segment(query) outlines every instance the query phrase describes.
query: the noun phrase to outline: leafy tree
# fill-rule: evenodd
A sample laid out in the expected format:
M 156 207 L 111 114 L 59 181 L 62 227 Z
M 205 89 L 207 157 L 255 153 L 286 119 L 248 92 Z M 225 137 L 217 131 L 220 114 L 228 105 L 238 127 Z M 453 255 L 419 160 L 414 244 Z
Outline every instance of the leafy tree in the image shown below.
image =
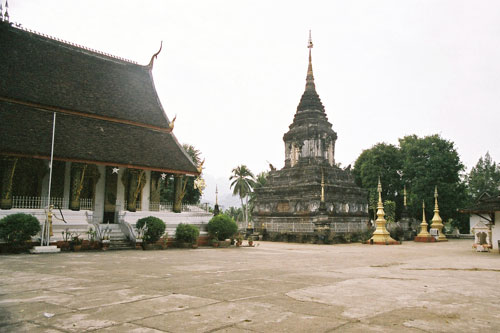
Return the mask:
M 402 156 L 398 147 L 384 143 L 378 143 L 371 148 L 363 151 L 356 161 L 352 172 L 356 183 L 360 186 L 370 191 L 370 207 L 376 211 L 378 197 L 377 190 L 378 180 L 380 176 L 382 187 L 382 199 L 389 200 L 397 202 L 398 216 L 402 205 L 402 189 L 403 187 L 401 179 L 402 161 Z M 374 219 L 376 218 L 374 213 Z
M 376 145 L 369 149 L 363 151 L 356 161 L 354 166 L 353 173 L 356 183 L 362 187 L 369 190 L 371 198 L 369 207 L 376 205 L 373 199 L 375 195 L 374 189 L 380 175 L 383 190 L 382 194 L 383 200 L 396 201 L 396 216 L 400 216 L 402 205 L 402 199 L 403 185 L 406 185 L 408 194 L 408 207 L 410 216 L 420 219 L 421 215 L 421 203 L 424 199 L 430 216 L 434 208 L 434 187 L 438 185 L 440 214 L 444 222 L 451 218 L 460 222 L 462 232 L 466 231 L 466 222 L 463 215 L 459 215 L 456 209 L 465 205 L 467 201 L 466 188 L 461 176 L 464 167 L 454 146 L 453 142 L 444 139 L 437 135 L 433 135 L 421 138 L 415 135 L 410 135 L 399 140 L 399 147 L 382 143 Z
M 143 238 L 144 242 L 148 244 L 154 244 L 164 235 L 166 227 L 164 221 L 156 217 L 152 216 L 148 216 L 140 219 L 136 222 L 136 228 L 139 229 L 146 227 Z
M 208 232 L 212 237 L 216 238 L 220 241 L 222 241 L 233 236 L 237 232 L 238 228 L 234 220 L 230 217 L 224 214 L 220 214 L 215 216 L 208 222 L 207 227 Z
M 240 197 L 242 209 L 244 209 L 245 224 L 248 224 L 248 204 L 249 196 L 255 184 L 254 176 L 252 172 L 248 169 L 246 165 L 240 165 L 232 170 L 232 174 L 229 179 L 232 181 L 229 187 L 233 189 L 233 195 L 237 195 Z M 243 201 L 244 197 L 246 199 L 245 208 Z
M 182 190 L 181 196 L 183 203 L 192 204 L 196 204 L 200 202 L 201 194 L 199 190 L 194 188 L 195 177 L 182 176 L 179 181 L 183 182 L 181 186 Z M 175 198 L 174 181 L 166 181 L 165 186 L 162 187 L 161 194 L 161 201 L 170 202 L 174 202 Z M 188 144 L 183 144 L 183 148 L 190 157 L 197 167 L 201 164 L 201 152 L 193 146 Z
M 387 200 L 384 202 L 384 206 L 385 218 L 387 222 L 391 223 L 396 221 L 396 215 L 395 217 L 396 208 L 396 204 L 395 202 L 390 200 Z
M 260 172 L 256 177 L 255 182 L 253 188 L 254 190 L 262 187 L 266 185 L 267 183 L 267 178 L 269 174 L 268 172 Z M 256 197 L 255 193 L 253 190 L 250 194 L 249 204 L 250 204 L 249 210 L 250 212 L 250 216 L 253 212 L 254 208 L 254 204 Z
M 473 201 L 477 200 L 480 195 L 485 192 L 492 196 L 500 195 L 500 165 L 491 159 L 491 157 L 487 151 L 484 157 L 480 157 L 476 165 L 471 170 L 469 174 L 466 178 L 469 192 Z
M 9 245 L 11 250 L 16 251 L 23 249 L 26 245 L 26 242 L 30 240 L 32 236 L 34 236 L 41 231 L 40 223 L 35 216 L 23 213 L 16 213 L 14 214 L 8 215 L 1 219 L 0 220 L 0 238 L 6 241 Z
M 232 207 L 227 208 L 224 213 L 232 218 L 237 222 L 245 220 L 244 219 L 244 215 L 243 211 L 241 207 L 240 208 Z
M 402 178 L 407 187 L 409 203 L 409 211 L 412 216 L 421 216 L 421 203 L 423 199 L 426 204 L 426 209 L 431 217 L 434 206 L 434 188 L 438 186 L 440 215 L 444 222 L 451 218 L 462 220 L 462 231 L 465 231 L 465 222 L 464 215 L 458 214 L 457 209 L 466 205 L 467 199 L 465 183 L 461 180 L 461 173 L 464 168 L 453 142 L 443 139 L 437 134 L 421 138 L 415 135 L 407 136 L 399 140 L 400 147 L 403 158 Z
M 179 223 L 176 229 L 175 239 L 179 242 L 191 243 L 192 244 L 196 243 L 199 235 L 199 230 L 196 226 L 189 224 Z

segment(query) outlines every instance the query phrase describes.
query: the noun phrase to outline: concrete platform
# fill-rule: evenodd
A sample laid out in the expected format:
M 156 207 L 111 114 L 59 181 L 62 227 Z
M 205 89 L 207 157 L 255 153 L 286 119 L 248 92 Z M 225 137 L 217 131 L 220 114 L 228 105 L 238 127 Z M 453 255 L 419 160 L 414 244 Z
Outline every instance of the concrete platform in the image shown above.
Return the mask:
M 48 245 L 50 246 L 34 246 L 30 251 L 30 253 L 35 254 L 56 253 L 60 252 L 60 250 L 57 246 L 53 245 Z
M 161 251 L 142 251 L 138 250 L 27 255 L 1 255 L 0 261 L 0 332 L 315 332 L 500 332 L 500 256 L 498 252 L 478 253 L 472 249 L 473 240 L 451 240 L 445 243 L 425 243 L 405 242 L 399 246 L 374 246 L 359 244 L 333 245 L 315 245 L 257 242 L 255 247 L 226 248 L 172 249 Z

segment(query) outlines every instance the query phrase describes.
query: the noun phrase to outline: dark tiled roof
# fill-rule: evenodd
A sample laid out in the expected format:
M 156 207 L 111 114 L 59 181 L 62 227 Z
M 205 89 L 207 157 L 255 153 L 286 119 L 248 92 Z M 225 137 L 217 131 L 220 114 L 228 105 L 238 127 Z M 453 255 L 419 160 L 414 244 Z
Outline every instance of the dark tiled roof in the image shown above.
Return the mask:
M 121 165 L 133 167 L 141 167 L 167 171 L 182 171 L 194 174 L 197 170 L 190 160 L 180 148 L 174 136 L 170 133 L 137 126 L 112 122 L 67 114 L 58 113 L 56 119 L 54 154 L 55 159 L 104 163 L 108 165 Z M 15 104 L 0 101 L 0 153 L 10 155 L 32 156 L 42 158 L 50 158 L 52 131 L 53 113 Z
M 160 105 L 153 83 L 150 68 L 107 56 L 9 26 L 3 23 L 0 27 L 0 96 L 88 113 L 134 121 L 157 126 L 168 127 L 168 120 Z
M 57 110 L 74 115 L 58 113 L 55 156 L 59 159 L 73 159 L 124 164 L 137 167 L 141 166 L 162 170 L 196 173 L 196 168 L 172 134 L 168 132 L 169 123 L 156 93 L 150 67 L 136 64 L 13 27 L 0 20 L 0 102 L 1 107 L 0 120 L 0 153 L 9 152 L 28 155 L 50 156 L 50 146 L 52 113 L 45 110 Z
M 460 212 L 465 213 L 492 213 L 496 211 L 500 211 L 500 196 L 498 196 L 490 197 L 486 195 L 487 196 L 481 196 L 479 200 L 470 207 L 468 208 L 459 210 Z

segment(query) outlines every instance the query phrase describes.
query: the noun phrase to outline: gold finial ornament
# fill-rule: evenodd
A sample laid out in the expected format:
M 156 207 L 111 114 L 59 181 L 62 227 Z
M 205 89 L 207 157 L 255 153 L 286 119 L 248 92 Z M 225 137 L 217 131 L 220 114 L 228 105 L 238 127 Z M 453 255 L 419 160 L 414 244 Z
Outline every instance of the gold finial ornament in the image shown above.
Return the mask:
M 171 130 L 173 130 L 175 125 L 174 124 L 177 116 L 175 115 L 173 119 L 169 124 L 170 131 Z
M 386 221 L 384 217 L 385 215 L 383 204 L 381 196 L 382 188 L 379 176 L 377 191 L 378 190 L 379 197 L 378 201 L 377 210 L 376 229 L 371 239 L 370 238 L 370 243 L 377 244 L 386 244 L 384 245 L 398 244 L 398 242 L 391 238 L 389 233 L 386 228 Z
M 422 216 L 422 221 L 420 225 L 421 231 L 420 229 L 420 233 L 416 236 L 419 237 L 431 237 L 431 236 L 427 229 L 428 227 L 428 225 L 426 221 L 425 212 L 425 203 L 426 202 L 422 201 L 422 207 L 423 211 Z
M 325 201 L 325 197 L 324 190 L 325 186 L 324 175 L 324 171 L 322 167 L 321 171 L 322 171 L 321 188 L 321 202 L 324 203 Z
M 216 184 L 216 193 L 215 191 L 216 197 L 216 205 L 218 205 L 218 187 Z
M 49 226 L 49 233 L 51 237 L 54 235 L 53 232 L 53 228 L 52 215 L 53 205 L 50 204 L 49 207 L 47 215 L 47 218 Z
M 442 223 L 442 220 L 439 214 L 438 199 L 438 192 L 437 187 L 436 185 L 434 196 L 435 200 L 434 215 L 432 219 L 432 221 L 431 228 L 436 229 L 439 231 L 439 237 L 438 241 L 447 241 L 447 239 L 442 231 L 444 226 Z
M 407 205 L 407 196 L 406 185 L 404 185 L 404 194 L 403 192 L 404 196 L 404 206 L 406 209 Z

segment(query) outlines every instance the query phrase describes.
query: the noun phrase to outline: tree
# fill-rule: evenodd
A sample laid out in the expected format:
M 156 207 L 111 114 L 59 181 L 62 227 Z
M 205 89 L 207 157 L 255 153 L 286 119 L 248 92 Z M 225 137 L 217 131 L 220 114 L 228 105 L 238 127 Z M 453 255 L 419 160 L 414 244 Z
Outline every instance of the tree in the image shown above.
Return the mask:
M 498 164 L 494 161 L 492 161 L 491 157 L 487 151 L 484 157 L 480 157 L 476 165 L 471 170 L 469 174 L 466 178 L 467 183 L 470 196 L 473 201 L 477 200 L 482 193 L 487 192 L 489 195 L 494 196 L 500 194 L 500 164 Z
M 373 207 L 376 212 L 378 198 L 377 189 L 379 176 L 382 184 L 382 194 L 383 200 L 390 200 L 398 203 L 397 207 L 398 217 L 401 210 L 402 200 L 401 196 L 403 187 L 401 179 L 402 161 L 401 153 L 398 147 L 384 143 L 378 143 L 371 148 L 363 151 L 356 161 L 352 172 L 356 183 L 363 188 L 368 189 L 374 202 Z M 376 218 L 374 213 L 374 220 Z
M 232 207 L 230 207 L 224 211 L 224 213 L 232 218 L 237 222 L 245 220 L 244 219 L 244 214 L 242 208 L 237 208 L 230 206 Z
M 183 203 L 192 204 L 196 204 L 200 202 L 201 194 L 199 190 L 194 188 L 195 177 L 182 176 L 177 180 L 181 182 L 180 186 L 181 190 L 180 196 Z M 162 187 L 161 194 L 161 201 L 170 202 L 175 202 L 175 196 L 174 181 L 168 181 L 165 186 Z M 193 146 L 188 144 L 183 144 L 183 148 L 190 157 L 196 166 L 199 167 L 201 163 L 201 152 Z
M 267 178 L 269 174 L 269 173 L 264 171 L 258 174 L 257 174 L 253 188 L 253 190 L 260 188 L 266 185 L 267 183 Z M 249 211 L 250 209 L 250 214 L 252 214 L 254 209 L 254 203 L 256 198 L 255 191 L 252 191 L 250 194 L 249 205 L 250 203 Z
M 434 206 L 434 190 L 436 185 L 439 193 L 438 197 L 440 214 L 444 222 L 451 218 L 463 221 L 461 231 L 465 231 L 465 220 L 463 215 L 458 214 L 457 208 L 462 207 L 467 203 L 466 187 L 460 175 L 464 168 L 453 142 L 443 139 L 438 134 L 420 138 L 415 135 L 407 136 L 399 140 L 400 149 L 403 157 L 402 178 L 407 187 L 408 193 L 409 210 L 411 215 L 416 217 L 421 215 L 421 203 L 423 199 L 426 204 L 426 209 L 431 217 Z
M 249 195 L 252 191 L 255 184 L 254 176 L 252 172 L 248 169 L 246 165 L 240 165 L 232 170 L 232 174 L 229 179 L 231 182 L 230 186 L 233 190 L 233 195 L 237 195 L 240 197 L 242 209 L 244 209 L 243 199 L 246 198 L 246 206 L 244 212 L 245 222 L 248 226 L 248 203 Z
M 410 216 L 421 219 L 421 203 L 424 199 L 430 216 L 434 208 L 434 187 L 438 186 L 440 214 L 444 222 L 452 218 L 460 222 L 461 230 L 465 232 L 466 222 L 463 215 L 458 214 L 457 208 L 464 207 L 467 201 L 466 187 L 461 174 L 464 168 L 453 142 L 446 140 L 437 135 L 433 135 L 421 138 L 415 135 L 409 135 L 399 140 L 399 147 L 392 145 L 380 143 L 369 149 L 363 151 L 354 164 L 353 174 L 357 184 L 370 191 L 372 197 L 374 197 L 374 190 L 380 175 L 383 190 L 382 194 L 383 200 L 396 201 L 396 216 L 399 217 L 402 209 L 402 198 L 403 186 L 406 185 L 408 196 L 408 208 Z

